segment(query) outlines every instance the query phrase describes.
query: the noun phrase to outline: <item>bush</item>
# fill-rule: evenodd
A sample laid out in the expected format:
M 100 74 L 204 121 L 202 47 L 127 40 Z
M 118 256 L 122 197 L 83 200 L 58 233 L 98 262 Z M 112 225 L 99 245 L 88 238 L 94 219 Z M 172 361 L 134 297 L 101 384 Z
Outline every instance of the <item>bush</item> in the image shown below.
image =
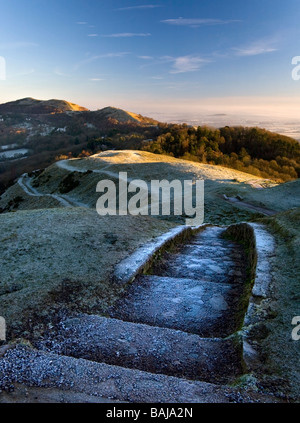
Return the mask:
M 74 178 L 74 173 L 70 173 L 67 177 L 62 180 L 59 186 L 59 192 L 62 194 L 64 194 L 68 193 L 80 185 L 80 182 Z

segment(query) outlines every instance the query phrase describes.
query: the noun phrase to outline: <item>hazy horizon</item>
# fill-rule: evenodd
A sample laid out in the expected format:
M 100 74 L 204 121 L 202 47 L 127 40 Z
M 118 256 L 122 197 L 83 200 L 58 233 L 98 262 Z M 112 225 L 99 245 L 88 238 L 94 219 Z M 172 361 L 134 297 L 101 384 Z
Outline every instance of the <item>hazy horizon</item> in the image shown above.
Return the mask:
M 233 103 L 230 108 L 228 99 L 222 99 L 227 102 L 227 106 L 222 104 L 220 100 L 218 105 L 211 102 L 211 99 L 207 99 L 207 104 L 204 100 L 202 105 L 172 104 L 168 105 L 164 104 L 154 106 L 150 104 L 134 105 L 132 109 L 126 106 L 126 102 L 117 105 L 111 104 L 103 104 L 98 107 L 89 107 L 84 104 L 77 104 L 93 111 L 106 107 L 118 107 L 126 111 L 146 116 L 162 122 L 179 124 L 184 123 L 195 126 L 203 125 L 218 128 L 226 126 L 241 126 L 250 127 L 255 126 L 259 127 L 294 138 L 300 142 L 300 120 L 296 114 L 290 113 L 288 108 L 285 109 L 285 113 L 281 114 L 280 110 L 271 110 L 266 107 L 243 109 L 242 107 L 238 108 Z M 57 98 L 57 100 L 65 100 L 74 103 L 73 99 L 69 99 Z M 38 99 L 35 100 L 50 100 L 50 98 Z M 21 100 L 19 99 L 14 99 L 10 101 Z

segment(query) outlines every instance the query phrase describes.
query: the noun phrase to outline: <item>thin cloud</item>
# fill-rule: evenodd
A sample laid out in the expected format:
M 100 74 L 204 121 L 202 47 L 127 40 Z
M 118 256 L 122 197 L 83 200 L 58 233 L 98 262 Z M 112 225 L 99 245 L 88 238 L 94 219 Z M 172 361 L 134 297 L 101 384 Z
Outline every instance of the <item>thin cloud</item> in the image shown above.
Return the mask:
M 57 67 L 54 71 L 54 74 L 58 76 L 69 78 L 72 77 L 70 76 L 72 75 L 61 72 Z
M 89 80 L 93 82 L 105 81 L 104 80 L 103 78 L 102 78 L 90 78 Z
M 179 18 L 177 19 L 171 19 L 163 20 L 160 22 L 165 23 L 171 25 L 178 26 L 182 26 L 197 27 L 211 25 L 224 25 L 238 22 L 242 22 L 239 20 L 231 20 L 211 19 L 199 19 L 193 18 L 191 19 Z
M 37 72 L 36 71 L 34 68 L 29 68 L 31 69 L 23 69 L 19 70 L 19 72 L 8 75 L 7 74 L 7 78 L 12 80 L 17 78 L 22 77 L 28 76 Z
M 205 59 L 199 56 L 195 56 L 187 55 L 189 56 L 184 56 L 178 57 L 173 59 L 173 66 L 171 71 L 169 72 L 172 74 L 177 74 L 182 73 L 193 72 L 197 71 L 206 64 L 210 62 L 208 59 Z
M 88 37 L 98 37 L 99 35 L 95 33 L 96 34 L 88 34 Z
M 153 60 L 153 57 L 151 56 L 138 56 L 139 59 L 146 60 Z
M 84 21 L 79 21 L 81 22 L 76 22 L 77 25 L 87 25 L 88 23 Z
M 273 42 L 263 41 L 257 41 L 245 47 L 239 48 L 233 48 L 232 50 L 234 51 L 237 56 L 254 56 L 274 52 L 279 50 L 273 46 Z
M 132 6 L 120 8 L 114 9 L 114 11 L 118 11 L 135 10 L 140 10 L 151 9 L 163 7 L 162 5 L 157 5 L 150 4 L 146 5 Z
M 75 64 L 74 69 L 76 70 L 82 66 L 86 64 L 88 64 L 101 59 L 112 58 L 121 58 L 129 54 L 128 52 L 118 52 L 114 53 L 108 53 L 100 55 L 95 55 L 90 57 Z
M 150 58 L 153 60 L 145 60 L 141 68 L 152 66 L 170 65 L 169 74 L 178 74 L 182 73 L 195 72 L 200 70 L 204 66 L 214 61 L 207 57 L 203 57 L 199 55 L 195 54 L 193 55 L 188 55 L 176 57 L 172 56 L 162 56 L 154 58 Z M 156 79 L 161 79 L 161 75 L 154 75 L 153 78 Z
M 152 35 L 149 33 L 117 33 L 115 34 L 105 35 L 102 37 L 115 38 L 121 38 L 138 37 L 148 37 Z

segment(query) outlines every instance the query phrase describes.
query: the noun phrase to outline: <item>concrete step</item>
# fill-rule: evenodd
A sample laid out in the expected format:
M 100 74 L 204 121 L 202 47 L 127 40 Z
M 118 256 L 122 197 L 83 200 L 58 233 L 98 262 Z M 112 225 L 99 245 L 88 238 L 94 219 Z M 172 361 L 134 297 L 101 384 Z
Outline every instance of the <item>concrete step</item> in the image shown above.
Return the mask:
M 129 368 L 133 368 L 153 373 L 163 374 L 214 383 L 232 383 L 242 372 L 242 343 L 236 340 L 210 339 L 203 339 L 198 336 L 175 330 L 121 321 L 98 316 L 80 315 L 80 316 L 62 321 L 43 341 L 35 344 L 36 348 L 56 353 Z
M 8 351 L 0 361 L 0 389 L 11 389 L 13 384 L 17 383 L 39 388 L 54 388 L 71 393 L 81 393 L 92 396 L 109 400 L 122 401 L 136 403 L 221 403 L 244 402 L 276 402 L 275 398 L 252 393 L 246 393 L 230 387 L 183 379 L 170 376 L 154 374 L 147 372 L 119 367 L 101 363 L 34 350 L 22 345 Z
M 124 295 L 109 311 L 110 317 L 125 321 L 141 323 L 150 325 L 175 329 L 196 334 L 202 337 L 215 338 L 225 338 L 237 330 L 236 323 L 236 315 L 239 311 L 240 289 L 231 285 L 208 282 L 184 278 L 177 278 L 158 276 L 148 276 L 142 275 L 137 278 Z

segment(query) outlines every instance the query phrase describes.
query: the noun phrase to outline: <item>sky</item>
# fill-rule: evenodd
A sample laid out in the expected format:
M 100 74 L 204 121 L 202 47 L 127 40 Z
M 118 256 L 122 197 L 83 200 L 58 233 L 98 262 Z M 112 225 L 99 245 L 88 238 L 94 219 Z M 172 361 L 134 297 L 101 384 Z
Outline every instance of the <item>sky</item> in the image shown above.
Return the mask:
M 243 113 L 300 118 L 300 80 L 293 79 L 292 72 L 296 67 L 294 58 L 300 55 L 300 0 L 72 0 L 71 0 L 0 0 L 0 103 L 27 97 L 42 99 L 64 99 L 81 105 L 93 110 L 108 106 L 120 107 L 126 110 L 147 115 L 175 113 Z

